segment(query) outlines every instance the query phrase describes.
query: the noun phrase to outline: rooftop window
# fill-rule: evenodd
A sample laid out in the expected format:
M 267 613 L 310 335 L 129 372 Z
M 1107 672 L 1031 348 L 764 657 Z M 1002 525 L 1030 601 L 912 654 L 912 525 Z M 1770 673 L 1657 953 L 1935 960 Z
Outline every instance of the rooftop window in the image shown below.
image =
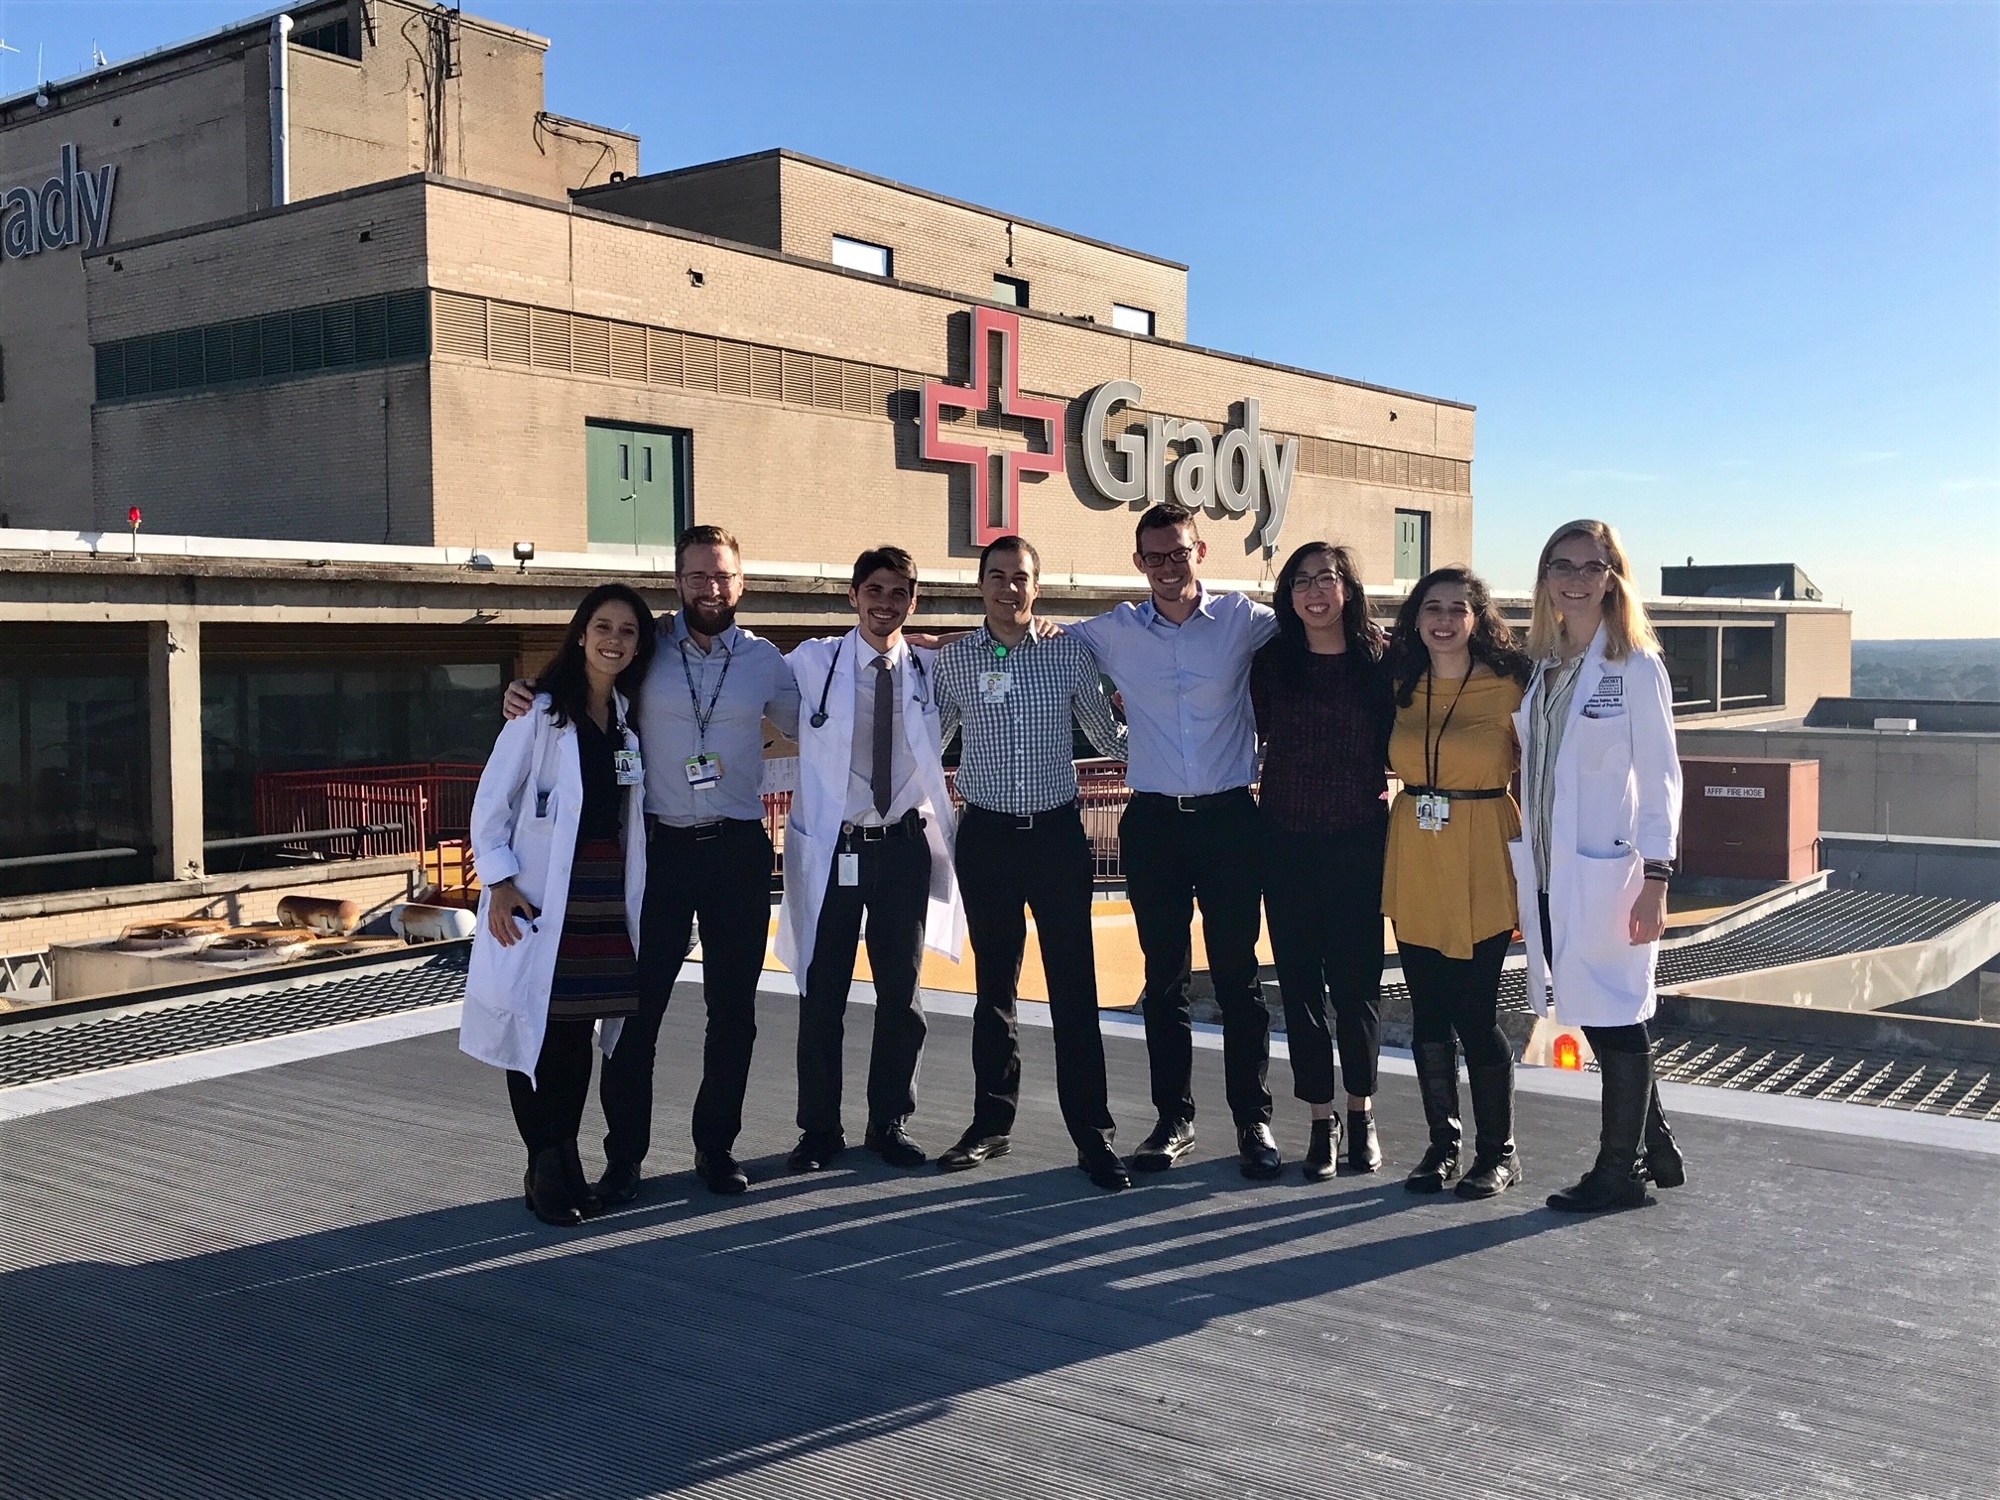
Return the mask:
M 834 234 L 832 238 L 832 262 L 838 266 L 886 278 L 892 275 L 893 255 L 889 247 Z
M 993 300 L 1018 307 L 1027 307 L 1029 303 L 1029 283 L 1024 279 L 995 274 L 994 279 Z
M 1121 330 L 1151 336 L 1155 330 L 1154 312 L 1148 310 L 1115 302 L 1112 306 L 1112 326 Z

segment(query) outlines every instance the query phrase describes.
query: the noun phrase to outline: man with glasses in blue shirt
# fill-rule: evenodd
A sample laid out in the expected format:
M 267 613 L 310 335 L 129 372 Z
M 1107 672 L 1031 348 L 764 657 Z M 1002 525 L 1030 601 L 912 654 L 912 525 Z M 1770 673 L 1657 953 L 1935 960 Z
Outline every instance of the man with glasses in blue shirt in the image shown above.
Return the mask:
M 1145 966 L 1144 1022 L 1158 1124 L 1131 1159 L 1135 1170 L 1161 1171 L 1171 1167 L 1193 1148 L 1192 1037 L 1189 1002 L 1192 912 L 1199 903 L 1216 1002 L 1222 1011 L 1227 1101 L 1236 1125 L 1241 1170 L 1252 1179 L 1277 1177 L 1283 1161 L 1270 1129 L 1269 1016 L 1262 999 L 1256 945 L 1261 925 L 1257 808 L 1249 788 L 1257 774 L 1256 731 L 1249 687 L 1251 658 L 1278 630 L 1275 612 L 1239 593 L 1210 594 L 1197 577 L 1206 553 L 1192 511 L 1170 503 L 1153 506 L 1137 522 L 1134 562 L 1150 583 L 1150 597 L 1065 629 L 1082 639 L 1120 691 L 1129 731 L 1128 783 L 1133 794 L 1121 822 L 1122 859 Z

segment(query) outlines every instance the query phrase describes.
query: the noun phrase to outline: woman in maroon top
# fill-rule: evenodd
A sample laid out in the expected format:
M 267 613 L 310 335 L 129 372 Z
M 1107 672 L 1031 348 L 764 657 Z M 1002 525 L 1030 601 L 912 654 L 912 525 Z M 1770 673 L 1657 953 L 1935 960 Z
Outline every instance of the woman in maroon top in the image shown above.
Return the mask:
M 1308 1181 L 1334 1177 L 1341 1132 L 1335 1108 L 1335 1038 L 1348 1098 L 1347 1163 L 1352 1172 L 1374 1172 L 1383 1161 L 1371 1109 L 1376 1088 L 1384 933 L 1380 901 L 1388 821 L 1385 766 L 1394 708 L 1388 679 L 1380 665 L 1384 637 L 1371 614 L 1349 549 L 1318 540 L 1299 547 L 1282 566 L 1273 595 L 1281 632 L 1253 660 L 1250 689 L 1265 752 L 1259 797 L 1265 825 L 1264 901 L 1284 1007 L 1296 1095 L 1312 1107 L 1311 1141 L 1303 1163 Z M 1336 1020 L 1330 1036 L 1327 1014 L 1329 996 Z

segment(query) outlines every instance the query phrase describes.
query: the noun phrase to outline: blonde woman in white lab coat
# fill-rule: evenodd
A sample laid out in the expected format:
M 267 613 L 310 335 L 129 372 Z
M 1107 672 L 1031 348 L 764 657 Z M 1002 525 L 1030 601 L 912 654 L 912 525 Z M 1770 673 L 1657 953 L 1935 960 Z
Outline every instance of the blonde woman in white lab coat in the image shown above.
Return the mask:
M 506 1070 L 510 1101 L 531 1161 L 524 1184 L 528 1208 L 551 1225 L 573 1226 L 600 1207 L 580 1164 L 577 1136 L 589 1089 L 593 1030 L 609 1055 L 624 1017 L 637 1012 L 636 960 L 645 877 L 643 766 L 624 695 L 642 681 L 656 640 L 652 614 L 635 591 L 614 583 L 588 593 L 573 617 L 561 649 L 537 682 L 533 709 L 504 726 L 482 774 L 471 815 L 471 844 L 484 888 L 466 985 L 460 1043 L 467 1054 Z
M 1646 1023 L 1656 1009 L 1654 977 L 1680 820 L 1681 777 L 1674 735 L 1670 681 L 1616 532 L 1602 521 L 1580 519 L 1558 528 L 1541 552 L 1527 646 L 1537 668 L 1515 722 L 1522 751 L 1523 837 L 1512 845 L 1531 999 L 1538 1013 L 1581 1027 L 1598 1061 L 1602 1085 L 1601 1131 L 1597 1161 L 1576 1185 L 1549 1196 L 1550 1207 L 1580 1213 L 1652 1203 L 1646 1184 L 1674 1187 L 1685 1181 L 1684 1164 L 1660 1105 Z

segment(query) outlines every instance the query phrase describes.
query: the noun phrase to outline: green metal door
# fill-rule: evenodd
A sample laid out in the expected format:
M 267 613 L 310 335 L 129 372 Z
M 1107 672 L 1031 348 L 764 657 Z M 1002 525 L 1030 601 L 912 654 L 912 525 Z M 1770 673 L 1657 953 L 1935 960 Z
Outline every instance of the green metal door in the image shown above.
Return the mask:
M 1414 582 L 1429 571 L 1428 546 L 1428 513 L 1398 510 L 1395 516 L 1395 578 Z
M 670 429 L 627 427 L 592 421 L 586 424 L 587 521 L 590 544 L 640 549 L 669 548 L 688 523 L 688 432 Z

